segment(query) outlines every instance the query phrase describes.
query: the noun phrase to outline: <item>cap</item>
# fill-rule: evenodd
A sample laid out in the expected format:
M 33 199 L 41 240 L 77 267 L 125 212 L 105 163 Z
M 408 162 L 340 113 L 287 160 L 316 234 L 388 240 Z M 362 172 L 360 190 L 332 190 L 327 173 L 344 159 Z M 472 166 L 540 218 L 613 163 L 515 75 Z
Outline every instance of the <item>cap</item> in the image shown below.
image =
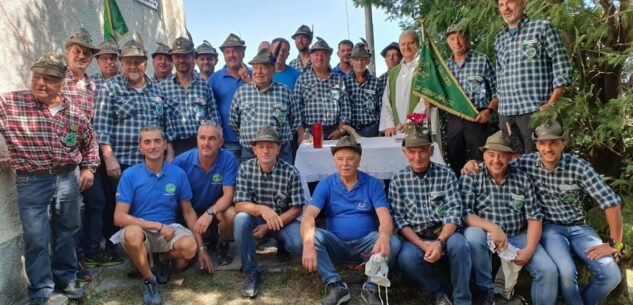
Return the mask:
M 297 30 L 291 37 L 293 40 L 298 35 L 303 35 L 307 36 L 311 41 L 313 37 L 313 33 L 311 29 L 306 25 L 301 25 Z
M 405 133 L 405 137 L 401 145 L 406 148 L 411 148 L 424 146 L 433 144 L 431 138 L 426 128 L 421 125 L 411 125 L 406 128 Z
M 101 43 L 100 42 L 98 49 L 100 50 L 94 56 L 98 56 L 106 54 L 113 54 L 119 56 L 120 54 L 120 50 L 118 45 L 115 41 L 111 40 L 106 40 Z
M 325 50 L 330 56 L 333 52 L 333 49 L 330 47 L 329 46 L 326 41 L 319 37 L 316 37 L 317 41 L 315 43 L 314 42 L 310 48 L 310 53 L 311 53 L 318 50 Z
M 354 137 L 347 135 L 339 139 L 336 145 L 330 148 L 333 156 L 338 150 L 345 148 L 349 148 L 354 150 L 360 154 L 362 155 L 362 148 L 360 144 L 356 141 Z
M 186 54 L 193 53 L 195 52 L 194 45 L 192 41 L 185 37 L 179 37 L 174 40 L 174 41 L 172 45 L 171 52 L 171 54 Z
M 274 65 L 276 61 L 275 57 L 272 54 L 269 49 L 262 49 L 249 63 L 250 65 L 257 64 L 265 64 Z
M 509 138 L 505 135 L 504 135 L 502 131 L 498 131 L 487 138 L 484 146 L 480 147 L 480 150 L 484 151 L 487 150 L 493 150 L 503 152 L 513 153 L 515 152 L 511 147 L 511 142 Z
M 396 42 L 392 42 L 383 49 L 380 54 L 384 59 L 386 56 L 386 54 L 389 50 L 394 49 L 398 51 L 401 54 L 399 46 L 400 45 Z
M 122 46 L 121 51 L 121 58 L 128 57 L 142 57 L 147 58 L 147 52 L 144 48 L 144 46 L 142 42 L 141 42 L 134 37 L 128 41 Z
M 551 140 L 564 139 L 564 132 L 562 126 L 557 121 L 549 120 L 544 123 L 540 125 L 536 128 L 532 134 L 532 140 L 536 141 L 537 140 Z
M 151 54 L 152 58 L 159 54 L 162 54 L 171 56 L 172 52 L 171 48 L 165 44 L 160 42 L 157 42 L 157 47 L 155 51 Z
M 64 56 L 60 53 L 56 52 L 49 52 L 44 55 L 37 60 L 31 67 L 31 71 L 51 76 L 62 78 L 65 76 L 66 68 L 67 68 L 64 60 Z
M 371 52 L 368 47 L 365 43 L 357 43 L 353 48 L 351 54 L 351 58 L 371 58 Z
M 225 39 L 225 40 L 221 46 L 219 48 L 222 52 L 225 48 L 232 47 L 245 48 L 246 46 L 244 41 L 238 36 L 232 33 Z
M 204 40 L 203 43 L 196 48 L 196 53 L 197 55 L 204 54 L 218 55 L 218 54 L 215 48 L 206 40 Z
M 445 33 L 445 37 L 447 37 L 452 34 L 458 32 L 464 35 L 468 36 L 469 34 L 468 30 L 464 27 L 457 24 L 451 24 L 447 29 Z
M 250 144 L 254 145 L 258 142 L 264 141 L 273 142 L 280 144 L 282 143 L 275 129 L 272 127 L 268 125 L 263 125 L 257 133 L 255 139 Z
M 76 44 L 80 45 L 87 48 L 91 49 L 92 53 L 96 53 L 100 50 L 94 46 L 92 40 L 91 35 L 83 28 L 81 28 L 79 32 L 73 33 L 64 43 L 64 45 L 66 49 L 70 47 L 71 45 Z

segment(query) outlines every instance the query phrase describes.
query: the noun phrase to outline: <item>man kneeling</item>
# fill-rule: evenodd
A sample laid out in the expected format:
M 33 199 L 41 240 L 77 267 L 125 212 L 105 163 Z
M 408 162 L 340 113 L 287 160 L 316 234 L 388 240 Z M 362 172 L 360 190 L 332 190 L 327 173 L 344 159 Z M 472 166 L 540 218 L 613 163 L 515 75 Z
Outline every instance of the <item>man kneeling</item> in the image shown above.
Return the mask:
M 169 274 L 170 262 L 174 258 L 174 266 L 182 268 L 196 255 L 197 244 L 191 231 L 176 223 L 176 209 L 179 203 L 189 228 L 193 228 L 197 217 L 191 205 L 192 193 L 185 173 L 179 168 L 163 161 L 166 148 L 165 136 L 159 127 L 144 127 L 139 134 L 140 141 L 139 149 L 144 156 L 144 163 L 138 164 L 125 170 L 117 187 L 117 201 L 114 217 L 115 225 L 124 228 L 112 237 L 114 243 L 120 241 L 126 253 L 144 278 L 144 289 L 143 294 L 144 304 L 153 305 L 162 303 L 161 297 L 157 289 L 157 280 L 150 268 L 147 254 L 160 252 L 162 262 L 159 263 L 159 275 Z

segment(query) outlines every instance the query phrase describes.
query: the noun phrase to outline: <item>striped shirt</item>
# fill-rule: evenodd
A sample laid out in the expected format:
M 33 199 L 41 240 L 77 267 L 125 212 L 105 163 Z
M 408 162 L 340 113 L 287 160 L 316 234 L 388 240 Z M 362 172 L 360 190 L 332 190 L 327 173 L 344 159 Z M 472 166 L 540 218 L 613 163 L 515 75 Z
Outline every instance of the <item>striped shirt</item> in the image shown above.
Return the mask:
M 451 56 L 446 62 L 447 66 L 460 84 L 467 96 L 473 103 L 476 108 L 486 108 L 493 96 L 496 96 L 496 76 L 495 71 L 490 61 L 486 55 L 469 51 L 461 65 L 455 62 Z
M 255 139 L 257 133 L 265 124 L 275 128 L 281 141 L 291 141 L 301 123 L 301 115 L 289 89 L 285 86 L 273 81 L 267 89 L 260 90 L 253 81 L 238 88 L 233 98 L 229 122 L 231 127 L 239 137 L 240 144 L 244 147 L 251 148 L 251 142 Z
M 554 88 L 560 87 L 569 84 L 572 70 L 565 48 L 559 35 L 549 22 L 544 20 L 531 20 L 525 14 L 518 26 L 518 32 L 513 35 L 506 30 L 499 32 L 496 36 L 494 46 L 497 57 L 496 69 L 497 77 L 497 95 L 499 99 L 498 113 L 503 116 L 528 114 L 539 110 L 539 107 L 548 101 Z
M 536 195 L 534 187 L 528 174 L 512 166 L 508 168 L 503 185 L 497 185 L 489 174 L 485 164 L 481 163 L 479 172 L 474 175 L 465 175 L 461 177 L 462 198 L 465 210 L 464 215 L 474 214 L 485 220 L 499 225 L 507 235 L 512 236 L 519 234 L 527 228 L 527 219 L 542 221 L 543 216 Z
M 452 170 L 448 167 L 431 162 L 429 167 L 425 173 L 420 175 L 413 172 L 412 168 L 408 166 L 393 175 L 389 188 L 389 199 L 395 228 L 399 231 L 409 225 L 417 233 L 438 225 L 451 224 L 461 225 L 463 213 L 462 201 L 460 193 L 458 180 Z
M 257 159 L 255 158 L 242 163 L 238 172 L 235 195 L 233 199 L 234 203 L 245 202 L 251 202 L 258 204 L 265 205 L 273 209 L 276 213 L 280 214 L 295 206 L 303 206 L 305 203 L 304 195 L 301 186 L 300 175 L 296 168 L 282 160 L 278 160 L 270 173 L 263 173 Z
M 309 70 L 301 75 L 297 81 L 294 92 L 294 97 L 299 106 L 303 120 L 303 126 L 311 126 L 318 121 L 325 126 L 337 125 L 342 123 L 348 124 L 350 120 L 350 107 L 343 80 L 338 74 L 331 73 L 327 78 L 323 80 L 319 79 L 313 71 Z
M 99 164 L 99 149 L 89 120 L 81 109 L 74 103 L 62 94 L 62 109 L 52 116 L 48 106 L 39 101 L 28 91 L 17 91 L 3 94 L 0 100 L 0 132 L 4 136 L 9 150 L 11 166 L 18 172 L 30 172 L 50 169 L 61 166 L 79 164 L 81 168 L 89 168 L 96 169 Z
M 558 167 L 551 171 L 543 167 L 539 152 L 530 153 L 523 155 L 513 162 L 515 166 L 530 175 L 534 184 L 544 217 L 544 222 L 571 223 L 584 220 L 585 216 L 583 205 L 583 198 L 588 194 L 597 202 L 599 207 L 603 209 L 619 205 L 621 200 L 586 160 L 574 155 L 563 153 Z
M 355 79 L 355 75 L 353 71 L 346 77 L 344 79 L 345 86 L 351 110 L 350 124 L 353 126 L 361 126 L 376 123 L 379 121 L 382 104 L 382 88 L 379 79 L 370 73 L 369 70 L 365 70 L 366 80 L 363 84 L 359 84 Z
M 133 165 L 143 161 L 143 157 L 138 148 L 139 139 L 138 134 L 141 128 L 151 125 L 161 127 L 169 141 L 173 139 L 171 126 L 167 119 L 167 113 L 173 111 L 169 105 L 165 96 L 158 83 L 147 78 L 144 88 L 138 90 L 128 86 L 127 80 L 122 73 L 106 81 L 97 95 L 94 124 L 99 144 L 107 144 L 111 146 L 115 156 L 120 164 Z
M 193 79 L 187 88 L 183 88 L 178 79 L 175 73 L 160 83 L 160 87 L 171 105 L 173 110 L 167 114 L 172 127 L 173 140 L 185 139 L 195 137 L 201 121 L 209 121 L 213 122 L 219 126 L 221 122 L 210 85 L 196 74 L 194 74 Z

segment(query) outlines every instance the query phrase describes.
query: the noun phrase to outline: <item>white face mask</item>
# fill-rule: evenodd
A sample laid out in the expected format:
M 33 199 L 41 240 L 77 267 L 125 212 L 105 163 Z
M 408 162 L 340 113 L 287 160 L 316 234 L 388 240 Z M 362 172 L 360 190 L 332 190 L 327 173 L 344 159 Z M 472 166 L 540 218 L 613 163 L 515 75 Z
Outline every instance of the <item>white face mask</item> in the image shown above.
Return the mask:
M 379 254 L 381 253 L 377 253 L 372 255 L 369 260 L 365 264 L 365 274 L 369 277 L 371 281 L 377 285 L 385 287 L 390 287 L 390 282 L 388 276 L 389 268 L 387 264 L 387 257 L 383 257 Z

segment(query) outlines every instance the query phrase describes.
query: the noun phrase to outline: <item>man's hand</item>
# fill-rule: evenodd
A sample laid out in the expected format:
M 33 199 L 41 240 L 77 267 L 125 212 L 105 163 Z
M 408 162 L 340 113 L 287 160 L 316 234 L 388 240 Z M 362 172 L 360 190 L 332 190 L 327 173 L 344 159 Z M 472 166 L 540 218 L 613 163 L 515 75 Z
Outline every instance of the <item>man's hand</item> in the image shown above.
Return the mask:
M 254 228 L 252 232 L 254 238 L 257 239 L 262 239 L 268 232 L 268 225 L 266 224 L 261 224 Z
M 198 252 L 198 260 L 200 271 L 205 271 L 203 270 L 207 269 L 208 273 L 213 273 L 213 265 L 211 260 L 208 255 L 207 251 L 204 249 L 200 249 Z
M 339 139 L 343 136 L 343 132 L 342 134 L 339 129 L 336 129 L 327 136 L 327 139 L 331 140 L 335 140 Z
M 534 252 L 534 250 L 530 250 L 526 248 L 522 248 L 524 249 L 519 249 L 517 253 L 517 257 L 513 260 L 514 263 L 518 265 L 523 266 L 529 262 Z
M 542 112 L 546 111 L 549 108 L 553 105 L 554 104 L 552 104 L 548 102 L 549 103 L 544 104 L 539 107 L 539 111 Z
M 275 231 L 280 231 L 283 227 L 283 222 L 280 216 L 273 210 L 269 207 L 262 205 L 261 204 L 260 209 L 262 209 L 261 214 L 262 217 L 266 222 L 268 226 L 268 229 Z
M 88 169 L 83 169 L 80 171 L 79 184 L 79 188 L 80 192 L 82 192 L 92 187 L 94 179 L 94 174 Z
M 391 128 L 389 128 L 385 129 L 384 133 L 385 137 L 390 137 L 395 135 L 397 131 L 395 127 Z
M 388 235 L 380 234 L 379 237 L 374 246 L 371 253 L 372 255 L 378 253 L 383 257 L 388 257 L 390 254 L 390 238 Z
M 251 81 L 251 77 L 249 76 L 247 67 L 243 64 L 242 65 L 238 72 L 240 76 L 240 77 L 244 83 L 248 83 Z
M 304 268 L 306 269 L 310 272 L 315 272 L 317 269 L 317 256 L 315 247 L 313 243 L 308 245 L 307 246 L 305 242 L 303 248 L 302 263 Z
M 503 230 L 498 226 L 495 226 L 495 229 L 490 232 L 492 241 L 496 248 L 496 250 L 501 252 L 507 249 L 508 243 L 507 237 Z
M 438 241 L 423 241 L 426 243 L 427 247 L 424 257 L 425 260 L 430 263 L 434 263 L 438 261 L 442 256 L 443 252 L 442 244 Z
M 479 123 L 484 124 L 489 122 L 491 111 L 487 109 L 483 109 L 485 110 L 480 111 L 478 115 L 475 120 L 476 123 Z
M 106 171 L 108 176 L 115 179 L 119 179 L 121 175 L 121 170 L 120 165 L 117 160 L 116 157 L 112 156 L 113 157 L 105 158 L 105 163 Z
M 205 212 L 196 220 L 194 227 L 194 233 L 202 234 L 206 232 L 213 219 L 213 216 Z
M 463 167 L 461 170 L 461 174 L 464 175 L 471 174 L 475 174 L 477 173 L 479 169 L 479 165 L 476 160 L 469 160 Z
M 603 243 L 603 244 L 595 246 L 590 247 L 586 250 L 587 256 L 588 258 L 592 260 L 596 260 L 606 256 L 612 255 L 618 251 L 616 249 L 611 247 L 608 243 Z
M 159 232 L 164 238 L 167 241 L 171 240 L 174 236 L 175 232 L 175 229 L 168 225 L 162 225 L 160 230 L 159 231 Z

